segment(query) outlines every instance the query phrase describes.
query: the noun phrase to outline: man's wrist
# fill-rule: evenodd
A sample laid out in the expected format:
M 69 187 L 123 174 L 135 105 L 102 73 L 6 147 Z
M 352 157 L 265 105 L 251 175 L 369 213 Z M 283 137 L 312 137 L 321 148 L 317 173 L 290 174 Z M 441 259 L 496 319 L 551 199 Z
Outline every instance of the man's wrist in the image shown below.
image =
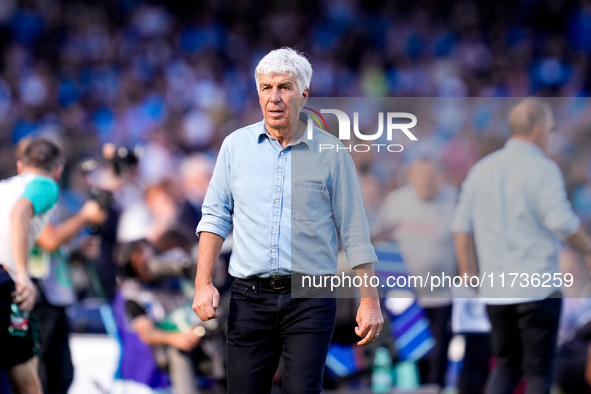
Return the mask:
M 379 298 L 376 293 L 376 297 L 365 297 L 361 298 L 361 304 L 369 304 L 373 305 L 378 304 L 379 306 Z
M 90 221 L 89 214 L 82 210 L 76 215 L 75 216 L 78 220 L 79 221 L 83 222 L 83 224 L 88 224 Z
M 17 269 L 16 271 L 16 275 L 18 279 L 28 278 L 28 271 L 25 269 Z
M 195 285 L 196 287 L 201 286 L 207 286 L 213 283 L 212 279 L 196 279 L 195 281 Z

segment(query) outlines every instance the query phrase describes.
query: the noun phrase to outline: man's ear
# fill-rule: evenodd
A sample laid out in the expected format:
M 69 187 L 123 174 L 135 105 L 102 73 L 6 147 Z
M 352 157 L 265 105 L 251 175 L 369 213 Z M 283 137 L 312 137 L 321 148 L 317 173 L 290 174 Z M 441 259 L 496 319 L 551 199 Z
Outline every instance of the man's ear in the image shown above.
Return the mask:
M 24 166 L 22 162 L 23 161 L 18 160 L 16 164 L 17 164 L 17 174 L 21 174 L 23 172 Z
M 309 96 L 309 88 L 306 88 L 302 93 L 302 101 L 301 103 L 302 107 L 306 104 L 308 96 Z
M 52 176 L 56 182 L 60 182 L 59 181 L 62 175 L 64 169 L 64 165 L 62 164 L 53 172 Z
M 539 141 L 544 130 L 543 131 L 543 126 L 539 124 L 538 124 L 534 126 L 529 136 L 529 140 L 532 142 L 537 142 Z

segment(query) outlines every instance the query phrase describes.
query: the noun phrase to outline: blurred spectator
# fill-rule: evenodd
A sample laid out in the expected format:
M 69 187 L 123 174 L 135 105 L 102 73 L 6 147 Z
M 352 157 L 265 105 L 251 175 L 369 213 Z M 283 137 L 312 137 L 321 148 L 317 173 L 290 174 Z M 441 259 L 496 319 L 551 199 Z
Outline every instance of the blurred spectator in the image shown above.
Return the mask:
M 92 2 L 3 2 L 0 12 L 4 66 L 0 74 L 0 114 L 6 114 L 0 122 L 13 143 L 24 136 L 45 133 L 67 134 L 79 141 L 68 154 L 72 156 L 97 154 L 96 140 L 130 146 L 163 142 L 192 150 L 216 149 L 236 118 L 242 124 L 251 123 L 247 103 L 257 95 L 249 71 L 265 51 L 273 47 L 296 44 L 314 57 L 316 95 L 423 96 L 509 95 L 522 96 L 541 94 L 586 95 L 591 84 L 588 64 L 581 55 L 589 52 L 585 21 L 589 13 L 583 2 L 565 1 L 558 6 L 547 2 L 526 6 L 525 2 L 508 13 L 509 1 L 499 1 L 492 5 L 456 1 L 444 5 L 440 2 L 398 5 L 382 2 L 343 1 L 338 6 L 304 1 L 279 13 L 270 1 L 237 7 L 225 3 L 204 7 L 184 2 L 150 2 L 99 4 Z M 146 161 L 142 175 L 152 182 L 161 180 L 164 172 L 181 154 L 170 145 L 157 161 Z M 256 14 L 273 26 L 269 34 L 260 34 L 260 26 L 249 16 Z
M 0 11 L 0 46 L 3 50 L 4 67 L 0 69 L 0 116 L 0 141 L 15 144 L 21 137 L 42 134 L 63 137 L 69 159 L 100 155 L 100 142 L 110 142 L 130 148 L 144 145 L 146 157 L 131 184 L 124 182 L 116 194 L 118 204 L 124 208 L 142 197 L 136 192 L 172 176 L 181 182 L 179 167 L 188 153 L 211 151 L 215 154 L 226 134 L 240 126 L 258 121 L 261 113 L 249 107 L 256 95 L 250 69 L 269 48 L 293 43 L 316 59 L 313 96 L 391 95 L 406 96 L 525 96 L 535 94 L 586 96 L 591 88 L 590 64 L 584 54 L 589 52 L 584 33 L 588 6 L 573 0 L 512 7 L 506 0 L 491 4 L 462 2 L 396 5 L 385 2 L 362 3 L 354 0 L 332 4 L 303 1 L 280 12 L 268 1 L 236 7 L 225 3 L 203 7 L 188 2 L 149 2 L 102 4 L 91 2 L 3 2 Z M 424 155 L 443 161 L 450 183 L 458 185 L 477 156 L 481 142 L 473 137 L 483 128 L 466 120 L 452 127 L 440 122 L 427 126 L 417 148 L 404 153 L 407 162 Z M 588 181 L 578 185 L 573 197 L 581 214 L 588 217 Z M 566 133 L 567 143 L 579 145 L 585 129 Z M 251 15 L 268 20 L 273 29 L 264 35 Z M 12 163 L 0 154 L 0 174 L 11 175 Z M 561 159 L 568 160 L 577 152 L 561 151 Z M 199 197 L 187 196 L 197 210 Z M 310 19 L 311 8 L 318 10 Z M 377 174 L 374 162 L 370 171 Z M 587 139 L 582 146 L 591 146 Z
M 541 99 L 529 98 L 520 102 L 511 109 L 508 119 L 512 135 L 503 149 L 484 158 L 475 165 L 462 185 L 460 201 L 454 215 L 453 225 L 456 247 L 461 273 L 470 277 L 482 272 L 489 272 L 493 275 L 510 272 L 518 267 L 522 272 L 550 277 L 558 274 L 559 237 L 575 248 L 591 263 L 591 241 L 567 200 L 562 175 L 557 165 L 546 156 L 550 134 L 555 127 L 551 107 Z M 478 292 L 485 300 L 491 325 L 491 341 L 496 364 L 488 380 L 487 393 L 513 393 L 523 376 L 526 381 L 526 393 L 550 393 L 561 305 L 560 290 L 533 286 L 504 290 L 500 299 L 498 290 L 491 283 L 478 286 Z
M 359 182 L 361 187 L 362 197 L 370 228 L 373 226 L 378 219 L 380 208 L 381 210 L 384 195 L 383 186 L 379 179 L 375 175 L 366 172 L 358 175 Z
M 87 201 L 82 205 L 79 194 L 76 198 L 70 190 L 70 194 L 61 195 L 51 215 L 50 220 L 37 238 L 37 244 L 33 247 L 29 256 L 28 269 L 38 290 L 38 298 L 33 311 L 39 322 L 41 329 L 41 347 L 39 351 L 39 375 L 44 393 L 66 393 L 74 377 L 74 373 L 69 344 L 69 324 L 65 308 L 77 301 L 68 262 L 69 251 L 66 244 L 88 225 L 100 225 L 106 218 L 106 214 L 97 202 L 92 200 Z M 20 162 L 30 141 L 30 138 L 22 138 L 17 147 L 15 155 Z M 76 171 L 71 171 L 71 188 L 76 190 Z
M 68 340 L 70 330 L 65 308 L 77 301 L 68 264 L 68 253 L 66 248 L 62 246 L 66 243 L 88 224 L 98 225 L 105 221 L 106 215 L 96 201 L 87 201 L 78 212 L 71 214 L 67 219 L 54 215 L 39 236 L 37 242 L 38 246 L 32 250 L 29 262 L 29 269 L 32 276 L 37 278 L 40 298 L 35 305 L 34 313 L 38 320 L 41 328 L 41 347 L 39 355 L 39 373 L 44 393 L 67 393 L 74 376 L 73 368 Z M 63 204 L 58 200 L 58 211 Z
M 174 182 L 165 180 L 147 189 L 145 196 L 145 201 L 140 200 L 130 206 L 122 212 L 117 233 L 119 242 L 129 242 L 144 238 L 154 241 L 168 229 L 180 225 L 186 228 L 195 229 L 199 220 L 197 211 L 192 206 L 184 197 Z
M 374 229 L 377 238 L 381 236 L 388 240 L 396 240 L 400 248 L 409 275 L 422 277 L 425 281 L 428 274 L 453 276 L 457 274 L 457 263 L 455 257 L 452 232 L 450 227 L 452 215 L 457 200 L 457 189 L 443 183 L 442 175 L 434 162 L 427 159 L 417 159 L 411 165 L 408 172 L 409 185 L 396 189 L 388 195 L 383 204 Z M 451 320 L 452 312 L 450 287 L 442 287 L 435 291 L 429 291 L 429 287 L 415 287 L 415 292 L 426 312 L 436 344 L 433 350 L 418 363 L 422 383 L 437 383 L 441 388 L 445 387 L 445 380 L 447 368 L 447 352 L 451 336 Z
M 578 328 L 573 337 L 564 342 L 557 350 L 556 365 L 556 382 L 565 394 L 587 394 L 591 393 L 591 321 L 588 320 L 585 324 Z
M 171 382 L 175 392 L 182 394 L 197 392 L 193 363 L 188 353 L 197 346 L 202 335 L 198 336 L 185 317 L 194 317 L 190 309 L 189 299 L 183 291 L 178 279 L 170 277 L 155 277 L 149 267 L 156 254 L 155 247 L 144 238 L 121 246 L 119 258 L 123 268 L 120 289 L 115 297 L 113 309 L 122 344 L 121 377 L 141 383 L 155 389 L 165 387 Z
M 184 197 L 191 205 L 197 214 L 197 220 L 201 219 L 201 208 L 213 171 L 214 162 L 201 154 L 195 154 L 186 158 L 181 165 L 180 170 L 180 175 Z M 192 226 L 190 230 L 195 230 Z

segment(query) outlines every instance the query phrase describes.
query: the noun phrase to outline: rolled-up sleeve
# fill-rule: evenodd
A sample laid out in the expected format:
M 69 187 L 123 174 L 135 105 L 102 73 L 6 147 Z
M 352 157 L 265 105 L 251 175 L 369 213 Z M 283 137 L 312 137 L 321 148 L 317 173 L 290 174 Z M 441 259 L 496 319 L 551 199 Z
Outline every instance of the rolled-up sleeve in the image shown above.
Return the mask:
M 582 222 L 574 212 L 571 204 L 567 197 L 565 187 L 563 176 L 558 166 L 553 162 L 547 170 L 539 172 L 541 176 L 537 183 L 537 188 L 532 192 L 537 203 L 537 211 L 545 227 L 561 239 L 565 239 L 576 232 Z
M 196 231 L 197 237 L 202 232 L 210 232 L 219 235 L 225 240 L 229 232 L 232 224 L 232 216 L 234 208 L 234 202 L 231 190 L 230 167 L 230 151 L 228 145 L 228 139 L 225 139 L 218 156 L 213 174 L 204 201 L 202 208 L 202 217 L 197 227 Z
M 332 209 L 336 225 L 339 230 L 343 245 L 350 267 L 353 268 L 363 264 L 376 262 L 377 258 L 374 248 L 370 241 L 369 230 L 369 226 L 363 203 L 361 191 L 354 163 L 350 155 L 345 151 L 339 163 L 336 168 L 335 175 L 332 183 L 329 188 L 332 195 Z
M 451 231 L 458 233 L 473 233 L 473 214 L 472 210 L 473 202 L 473 198 L 474 198 L 471 186 L 471 178 L 469 174 L 462 184 L 458 203 L 454 211 L 451 226 Z

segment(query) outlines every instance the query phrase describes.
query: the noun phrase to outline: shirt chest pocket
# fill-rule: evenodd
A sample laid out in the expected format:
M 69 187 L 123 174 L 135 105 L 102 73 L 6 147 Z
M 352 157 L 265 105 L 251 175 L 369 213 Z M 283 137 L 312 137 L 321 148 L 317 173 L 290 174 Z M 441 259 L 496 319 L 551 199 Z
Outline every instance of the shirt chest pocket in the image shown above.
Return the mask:
M 292 220 L 299 222 L 317 222 L 319 219 L 323 204 L 328 196 L 326 187 L 322 184 L 310 182 L 295 182 L 292 191 Z

